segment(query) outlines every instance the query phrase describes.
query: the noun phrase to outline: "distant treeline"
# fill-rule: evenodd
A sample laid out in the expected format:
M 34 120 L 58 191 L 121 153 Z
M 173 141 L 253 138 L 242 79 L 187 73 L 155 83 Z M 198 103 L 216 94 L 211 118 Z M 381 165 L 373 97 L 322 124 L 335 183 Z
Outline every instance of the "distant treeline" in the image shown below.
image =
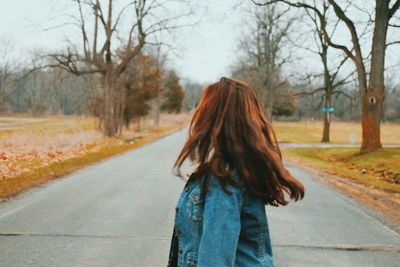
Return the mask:
M 1 114 L 29 114 L 33 116 L 52 115 L 99 115 L 102 109 L 101 107 L 104 103 L 104 89 L 99 83 L 99 76 L 95 74 L 76 76 L 67 71 L 60 68 L 47 68 L 33 69 L 10 69 L 0 71 L 1 103 L 0 110 Z M 196 83 L 182 82 L 174 70 L 160 67 L 154 57 L 142 53 L 129 64 L 128 68 L 118 81 L 118 85 L 121 89 L 122 95 L 118 97 L 123 107 L 125 124 L 142 116 L 147 115 L 151 112 L 177 112 L 191 110 L 197 103 L 202 86 Z
M 98 83 L 98 77 L 91 75 L 76 76 L 59 68 L 48 68 L 35 70 L 24 69 L 10 71 L 5 83 L 0 85 L 5 89 L 2 95 L 3 103 L 1 110 L 1 114 L 29 114 L 33 116 L 52 115 L 96 115 L 102 102 L 102 90 Z M 167 112 L 177 112 L 181 110 L 188 111 L 194 108 L 198 102 L 203 85 L 193 82 L 182 82 L 173 70 L 166 70 L 146 69 L 145 64 L 149 65 L 152 58 L 144 55 L 134 63 L 137 68 L 143 68 L 142 81 L 137 77 L 138 71 L 128 71 L 125 85 L 125 123 L 153 112 L 157 112 L 158 108 Z M 313 94 L 307 94 L 307 89 L 311 92 L 316 85 L 306 88 L 302 85 L 292 85 L 287 81 L 280 84 L 280 88 L 273 104 L 272 115 L 274 119 L 283 120 L 323 119 L 323 106 L 324 92 L 317 92 Z M 341 86 L 346 95 L 342 94 L 336 95 L 333 99 L 334 110 L 333 115 L 335 119 L 357 121 L 360 116 L 360 106 L 357 89 L 348 84 Z M 384 121 L 400 122 L 400 90 L 389 81 L 386 86 L 387 90 L 386 100 L 383 109 L 383 117 Z M 160 78 L 158 76 L 162 77 L 163 86 L 157 89 L 151 83 Z M 242 78 L 255 85 L 255 80 L 251 77 L 243 74 Z M 235 70 L 234 75 L 238 76 L 239 70 Z M 0 81 L 6 80 L 0 77 Z M 258 89 L 257 85 L 253 86 Z

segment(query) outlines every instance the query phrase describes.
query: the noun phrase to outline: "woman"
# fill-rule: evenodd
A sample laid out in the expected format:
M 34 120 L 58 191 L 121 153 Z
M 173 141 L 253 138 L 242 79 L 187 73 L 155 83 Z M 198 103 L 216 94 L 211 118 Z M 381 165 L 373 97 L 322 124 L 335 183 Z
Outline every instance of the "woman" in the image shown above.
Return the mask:
M 245 267 L 274 266 L 270 236 L 265 209 L 265 205 L 279 206 L 288 204 L 284 196 L 285 191 L 294 202 L 304 197 L 304 186 L 284 168 L 279 148 L 272 128 L 253 89 L 244 82 L 223 77 L 220 81 L 205 88 L 199 104 L 194 113 L 189 130 L 189 136 L 173 167 L 181 178 L 180 167 L 188 157 L 197 167 L 188 180 L 180 197 L 176 208 L 175 225 L 172 239 L 168 266 L 191 267 L 220 267 L 241 266 Z

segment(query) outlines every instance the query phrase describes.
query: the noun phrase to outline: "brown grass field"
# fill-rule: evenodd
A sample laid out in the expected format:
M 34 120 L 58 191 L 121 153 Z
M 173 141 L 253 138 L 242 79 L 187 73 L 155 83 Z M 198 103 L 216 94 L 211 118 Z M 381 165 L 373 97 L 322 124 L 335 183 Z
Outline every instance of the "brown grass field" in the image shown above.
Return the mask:
M 0 198 L 10 197 L 30 187 L 41 184 L 47 181 L 64 175 L 89 164 L 120 153 L 133 149 L 185 126 L 190 115 L 186 113 L 180 114 L 162 114 L 159 128 L 153 127 L 151 119 L 144 120 L 142 124 L 142 131 L 136 131 L 137 125 L 133 125 L 128 129 L 124 129 L 121 136 L 110 138 L 104 137 L 100 131 L 96 129 L 96 122 L 94 118 L 86 117 L 75 117 L 57 116 L 36 118 L 24 117 L 0 117 Z
M 276 132 L 277 138 L 280 142 L 299 143 L 319 143 L 322 137 L 323 125 L 322 121 L 303 121 L 301 122 L 273 122 L 273 126 Z M 331 143 L 338 144 L 342 144 L 349 143 L 351 134 L 354 133 L 356 138 L 356 144 L 360 144 L 361 140 L 361 127 L 360 123 L 350 122 L 341 122 L 333 121 L 331 124 Z M 400 124 L 388 123 L 383 123 L 381 127 L 381 139 L 383 144 L 400 144 Z

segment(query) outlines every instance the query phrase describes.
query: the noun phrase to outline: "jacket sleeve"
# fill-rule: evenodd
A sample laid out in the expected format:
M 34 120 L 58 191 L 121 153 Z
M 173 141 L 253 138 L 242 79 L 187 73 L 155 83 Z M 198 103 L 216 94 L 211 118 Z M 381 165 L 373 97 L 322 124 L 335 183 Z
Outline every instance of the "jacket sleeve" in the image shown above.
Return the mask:
M 205 198 L 202 235 L 200 241 L 198 255 L 198 267 L 229 267 L 234 266 L 237 246 L 239 238 L 241 226 L 240 221 L 240 214 L 243 198 L 241 190 L 233 186 L 228 185 L 227 188 L 232 194 L 226 194 L 215 177 L 211 177 L 210 184 Z

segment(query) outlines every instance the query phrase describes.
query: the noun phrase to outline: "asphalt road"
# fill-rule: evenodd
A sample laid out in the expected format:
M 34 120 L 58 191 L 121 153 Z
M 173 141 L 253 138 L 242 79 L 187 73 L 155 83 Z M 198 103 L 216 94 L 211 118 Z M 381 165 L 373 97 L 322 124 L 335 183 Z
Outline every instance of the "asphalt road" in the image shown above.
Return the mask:
M 185 132 L 181 131 L 135 150 L 88 167 L 63 178 L 26 192 L 14 199 L 0 204 L 0 267 L 39 266 L 119 266 L 150 267 L 166 266 L 175 205 L 184 183 L 172 174 L 171 167 L 185 138 Z M 267 208 L 276 266 L 324 266 L 357 267 L 377 266 L 381 267 L 400 266 L 400 236 L 386 225 L 376 216 L 350 199 L 332 190 L 295 166 L 288 166 L 292 173 L 304 183 L 307 190 L 305 200 L 282 208 Z

